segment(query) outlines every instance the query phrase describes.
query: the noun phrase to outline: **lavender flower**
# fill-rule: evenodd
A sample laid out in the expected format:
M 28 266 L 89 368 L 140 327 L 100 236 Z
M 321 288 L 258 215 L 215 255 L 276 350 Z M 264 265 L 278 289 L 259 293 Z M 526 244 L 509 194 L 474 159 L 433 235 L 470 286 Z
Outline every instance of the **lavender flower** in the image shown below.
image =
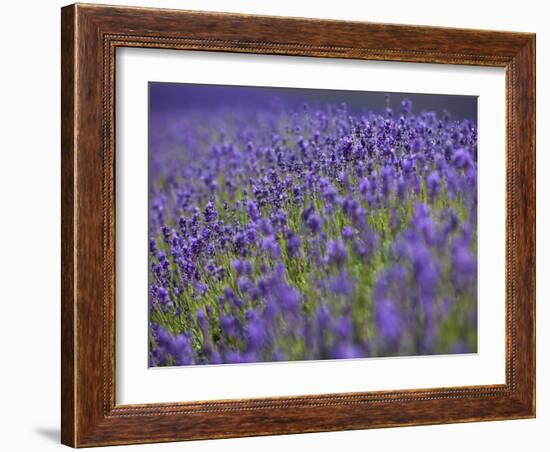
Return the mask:
M 346 248 L 342 240 L 329 240 L 327 247 L 327 254 L 326 259 L 329 264 L 334 264 L 340 266 L 344 264 L 347 258 L 347 253 Z
M 186 102 L 180 109 L 161 115 L 152 107 L 151 130 L 149 240 L 149 366 L 162 366 L 312 359 L 345 359 L 382 356 L 472 352 L 476 350 L 477 314 L 477 127 L 472 121 L 451 119 L 449 113 L 415 112 L 410 99 L 388 99 L 387 109 L 380 114 L 369 111 L 369 104 L 358 105 L 359 94 L 352 103 L 332 105 L 320 100 L 313 106 L 296 103 L 300 90 L 288 96 L 275 89 L 276 103 L 259 88 L 244 88 L 170 85 L 172 90 L 184 89 Z M 228 95 L 233 90 L 241 90 L 239 95 Z

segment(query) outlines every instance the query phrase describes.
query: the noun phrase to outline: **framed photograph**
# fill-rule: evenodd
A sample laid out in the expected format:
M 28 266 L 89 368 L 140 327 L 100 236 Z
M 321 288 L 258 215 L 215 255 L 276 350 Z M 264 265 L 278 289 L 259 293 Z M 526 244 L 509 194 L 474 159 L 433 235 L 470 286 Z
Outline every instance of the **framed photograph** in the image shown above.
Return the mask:
M 523 418 L 535 417 L 535 38 L 534 34 L 76 4 L 62 10 L 62 443 L 78 447 Z

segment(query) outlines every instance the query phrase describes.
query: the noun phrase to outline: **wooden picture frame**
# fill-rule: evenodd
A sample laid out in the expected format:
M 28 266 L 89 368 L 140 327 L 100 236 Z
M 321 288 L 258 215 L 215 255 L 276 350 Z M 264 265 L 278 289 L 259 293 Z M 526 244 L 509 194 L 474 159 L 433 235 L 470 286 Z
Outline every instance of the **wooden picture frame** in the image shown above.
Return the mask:
M 535 34 L 321 20 L 76 4 L 62 8 L 62 352 L 62 443 L 76 447 L 358 429 L 397 426 L 528 418 L 535 417 Z M 119 46 L 304 56 L 503 67 L 506 72 L 506 383 L 501 385 L 461 387 L 200 402 L 179 402 L 143 405 L 119 405 L 115 404 L 115 117 L 115 51 Z

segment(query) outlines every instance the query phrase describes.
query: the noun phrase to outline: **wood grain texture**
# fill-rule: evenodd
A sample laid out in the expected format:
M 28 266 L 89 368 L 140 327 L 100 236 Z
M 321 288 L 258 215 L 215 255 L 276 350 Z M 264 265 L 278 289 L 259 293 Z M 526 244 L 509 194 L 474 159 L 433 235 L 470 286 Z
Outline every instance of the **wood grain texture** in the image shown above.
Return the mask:
M 241 15 L 77 4 L 62 8 L 62 410 L 62 443 L 75 447 L 354 429 L 533 417 L 535 413 L 535 40 L 534 34 Z M 229 52 L 255 53 L 506 67 L 507 142 L 506 147 L 507 180 L 506 229 L 506 384 L 502 385 L 236 400 L 120 406 L 115 404 L 115 144 L 114 99 L 116 48 L 124 46 Z
M 75 64 L 74 53 L 75 47 L 74 8 L 62 9 L 61 50 L 61 70 L 62 74 L 61 89 L 62 95 L 61 102 L 62 120 L 61 141 L 61 172 L 62 176 L 61 185 L 61 255 L 62 259 L 61 284 L 62 317 L 61 322 L 61 388 L 62 392 L 61 409 L 63 416 L 61 439 L 64 444 L 75 444 L 74 434 L 76 388 L 74 382 L 75 373 L 74 350 L 75 338 L 74 317 L 76 313 L 75 305 L 74 286 L 75 263 L 74 256 L 75 244 L 74 235 L 75 213 L 74 202 L 74 181 L 75 172 L 73 166 L 75 154 L 75 88 Z

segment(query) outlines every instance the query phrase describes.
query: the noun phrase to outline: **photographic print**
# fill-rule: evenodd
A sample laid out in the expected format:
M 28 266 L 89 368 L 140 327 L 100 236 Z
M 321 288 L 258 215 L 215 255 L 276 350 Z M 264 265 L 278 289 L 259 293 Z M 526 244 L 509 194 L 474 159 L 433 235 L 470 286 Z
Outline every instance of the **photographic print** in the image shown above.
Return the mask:
M 149 294 L 149 367 L 224 364 L 477 353 L 477 96 L 184 84 L 149 82 Z
M 61 9 L 61 442 L 74 448 L 103 446 L 528 418 L 536 417 L 536 73 L 536 35 L 531 33 L 358 22 L 78 4 Z

